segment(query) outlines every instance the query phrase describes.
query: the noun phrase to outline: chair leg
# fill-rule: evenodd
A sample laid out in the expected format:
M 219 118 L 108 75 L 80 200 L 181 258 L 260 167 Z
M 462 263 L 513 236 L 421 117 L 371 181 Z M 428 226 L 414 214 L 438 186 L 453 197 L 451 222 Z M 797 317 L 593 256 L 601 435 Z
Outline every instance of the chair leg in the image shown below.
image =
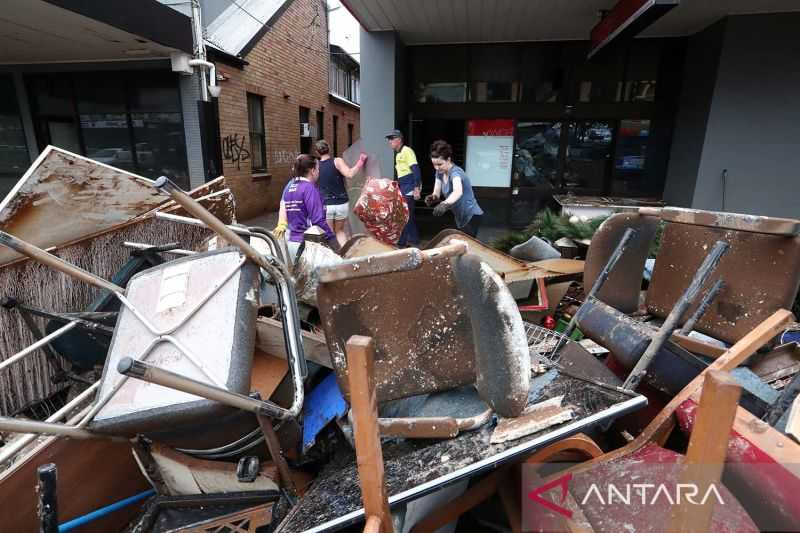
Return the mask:
M 349 381 L 359 480 L 367 522 L 365 530 L 373 531 L 377 528 L 377 533 L 393 533 L 393 526 L 388 501 L 378 423 L 377 401 L 374 386 L 374 346 L 372 338 L 360 336 L 351 336 L 346 345 Z
M 735 380 L 727 373 L 719 371 L 711 371 L 705 377 L 695 424 L 693 428 L 678 485 L 693 485 L 697 490 L 697 494 L 705 495 L 711 484 L 718 484 L 722 473 L 730 434 L 736 414 L 741 388 Z M 699 533 L 709 531 L 715 504 L 715 498 L 707 498 L 704 503 L 688 505 L 685 503 L 674 507 L 669 531 L 676 533 Z
M 504 470 L 497 488 L 497 491 L 512 533 L 522 533 L 522 515 L 520 499 L 521 485 L 519 473 L 521 468 L 520 465 L 515 465 L 505 470 Z

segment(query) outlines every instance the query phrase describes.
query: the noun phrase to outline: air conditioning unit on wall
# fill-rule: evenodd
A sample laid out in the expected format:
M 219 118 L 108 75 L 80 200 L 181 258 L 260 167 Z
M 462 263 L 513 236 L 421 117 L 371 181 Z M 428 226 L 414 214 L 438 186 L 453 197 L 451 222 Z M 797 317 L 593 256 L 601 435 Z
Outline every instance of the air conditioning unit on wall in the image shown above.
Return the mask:
M 300 136 L 303 137 L 311 137 L 312 135 L 312 129 L 309 123 L 300 123 Z

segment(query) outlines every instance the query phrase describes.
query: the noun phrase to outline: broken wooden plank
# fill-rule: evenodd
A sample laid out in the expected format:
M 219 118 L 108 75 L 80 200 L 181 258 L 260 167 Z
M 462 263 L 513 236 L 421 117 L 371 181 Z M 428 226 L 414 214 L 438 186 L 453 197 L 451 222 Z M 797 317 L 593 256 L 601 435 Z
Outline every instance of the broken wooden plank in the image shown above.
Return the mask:
M 170 495 L 215 494 L 221 493 L 262 490 L 266 491 L 279 489 L 277 482 L 278 474 L 277 469 L 273 463 L 269 462 L 262 463 L 255 481 L 250 483 L 240 482 L 237 477 L 237 464 L 205 460 L 183 454 L 163 445 L 154 442 L 149 452 Z
M 573 410 L 568 407 L 562 407 L 563 395 L 561 395 L 527 407 L 518 418 L 504 418 L 499 421 L 490 439 L 491 445 L 517 439 L 544 429 L 556 424 L 573 419 Z
M 545 272 L 544 277 L 553 277 L 561 275 L 572 275 L 584 273 L 585 261 L 582 260 L 559 258 L 547 259 L 530 263 L 533 266 Z
M 451 438 L 457 436 L 459 432 L 458 422 L 455 418 L 449 417 L 424 417 L 420 418 L 379 418 L 378 421 L 381 435 L 389 437 L 416 438 Z
M 351 392 L 350 396 L 353 416 L 353 425 L 360 486 L 365 513 L 367 517 L 377 517 L 381 523 L 380 532 L 385 533 L 393 533 L 392 517 L 389 509 L 378 423 L 377 397 L 374 384 L 374 347 L 372 338 L 354 335 L 346 342 L 346 350 L 348 369 L 348 378 Z
M 777 347 L 772 351 L 754 356 L 749 366 L 754 373 L 767 383 L 796 374 L 800 371 L 800 347 L 795 343 L 788 343 Z
M 706 343 L 694 338 L 681 334 L 676 331 L 671 335 L 670 340 L 679 346 L 693 353 L 710 357 L 715 359 L 726 352 L 725 348 Z
M 284 359 L 287 357 L 284 341 L 282 322 L 268 317 L 258 317 L 256 327 L 256 346 L 264 352 L 270 355 Z M 305 360 L 314 362 L 327 368 L 333 368 L 324 334 L 301 330 Z

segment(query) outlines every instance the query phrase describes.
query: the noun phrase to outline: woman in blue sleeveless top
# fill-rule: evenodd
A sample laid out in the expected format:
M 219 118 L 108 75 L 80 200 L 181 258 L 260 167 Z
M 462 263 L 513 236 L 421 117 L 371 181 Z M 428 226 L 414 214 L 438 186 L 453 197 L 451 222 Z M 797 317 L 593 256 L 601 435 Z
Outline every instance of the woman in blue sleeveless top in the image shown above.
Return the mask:
M 355 176 L 363 167 L 367 158 L 366 154 L 361 154 L 359 160 L 353 167 L 349 167 L 341 157 L 332 158 L 330 154 L 330 146 L 326 140 L 318 140 L 315 146 L 316 150 L 320 157 L 319 170 L 319 188 L 325 206 L 327 223 L 333 230 L 340 245 L 344 244 L 350 237 L 347 222 L 349 210 L 346 180 Z
M 438 140 L 432 144 L 430 152 L 431 161 L 436 172 L 435 184 L 433 193 L 425 198 L 426 205 L 430 206 L 439 202 L 440 196 L 444 198 L 435 208 L 433 212 L 434 216 L 442 216 L 449 208 L 453 211 L 457 228 L 472 237 L 476 237 L 478 232 L 483 212 L 476 200 L 470 182 L 463 169 L 452 162 L 452 147 L 446 141 Z

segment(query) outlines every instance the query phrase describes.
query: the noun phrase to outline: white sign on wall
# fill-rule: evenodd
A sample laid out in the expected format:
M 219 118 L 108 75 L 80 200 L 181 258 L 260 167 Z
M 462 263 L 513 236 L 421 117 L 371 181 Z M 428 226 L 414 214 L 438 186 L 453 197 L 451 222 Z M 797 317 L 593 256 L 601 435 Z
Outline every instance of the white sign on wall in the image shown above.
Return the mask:
M 513 129 L 514 125 L 512 120 L 474 120 L 468 122 L 468 130 L 466 154 L 466 166 L 465 170 L 473 186 L 484 187 L 510 187 L 514 142 Z

